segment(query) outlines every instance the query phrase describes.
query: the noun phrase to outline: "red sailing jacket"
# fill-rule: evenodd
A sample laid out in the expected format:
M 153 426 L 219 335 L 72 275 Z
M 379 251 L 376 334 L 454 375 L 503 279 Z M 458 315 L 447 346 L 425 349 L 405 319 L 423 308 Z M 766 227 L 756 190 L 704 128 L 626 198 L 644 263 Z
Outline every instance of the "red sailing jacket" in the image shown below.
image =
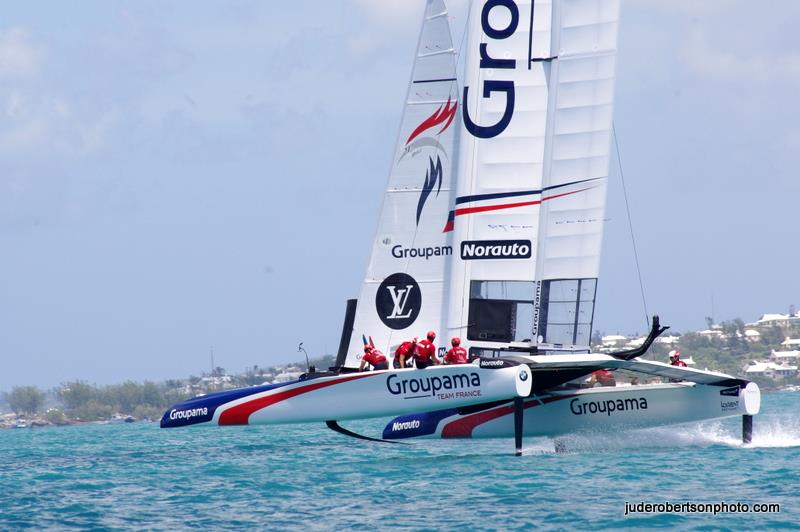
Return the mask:
M 414 354 L 415 360 L 423 362 L 427 362 L 431 361 L 436 352 L 436 349 L 433 343 L 426 339 L 423 339 L 417 343 L 416 349 Z
M 407 341 L 402 343 L 396 350 L 394 356 L 399 360 L 399 356 L 405 356 L 407 361 L 409 359 L 409 355 L 413 355 L 412 350 L 413 342 Z
M 467 352 L 465 348 L 458 346 L 460 347 L 454 347 L 449 350 L 445 356 L 444 361 L 447 364 L 464 364 L 468 363 L 468 357 Z
M 376 364 L 388 362 L 386 358 L 378 349 L 372 349 L 374 350 L 371 352 L 366 353 L 361 357 L 374 367 Z

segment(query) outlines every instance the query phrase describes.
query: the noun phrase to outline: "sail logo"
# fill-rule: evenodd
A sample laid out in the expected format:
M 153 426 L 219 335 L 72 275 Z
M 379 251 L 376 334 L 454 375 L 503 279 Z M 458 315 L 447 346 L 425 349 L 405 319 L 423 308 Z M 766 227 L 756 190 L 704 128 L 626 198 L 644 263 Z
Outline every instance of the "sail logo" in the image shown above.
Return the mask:
M 411 293 L 413 289 L 413 285 L 406 285 L 402 290 L 395 286 L 388 286 L 387 289 L 389 290 L 393 304 L 393 308 L 391 313 L 386 319 L 399 319 L 408 318 L 413 310 L 414 309 L 409 310 L 408 313 L 403 313 L 404 310 L 408 301 L 408 297 Z
M 486 241 L 463 241 L 461 245 L 461 260 L 509 259 L 527 259 L 531 257 L 532 245 L 530 240 L 490 240 Z
M 479 69 L 487 69 L 495 75 L 478 75 L 483 78 L 482 97 L 487 99 L 491 98 L 496 94 L 505 96 L 505 105 L 502 115 L 495 124 L 485 126 L 476 124 L 470 116 L 467 103 L 469 86 L 465 85 L 463 90 L 462 113 L 464 124 L 468 132 L 475 137 L 486 139 L 498 136 L 507 128 L 513 116 L 515 104 L 515 86 L 512 80 L 493 79 L 497 76 L 501 76 L 504 70 L 514 70 L 516 66 L 516 59 L 490 57 L 488 52 L 486 39 L 498 41 L 511 37 L 517 30 L 520 18 L 518 6 L 514 0 L 488 0 L 483 6 L 481 13 L 481 28 L 485 38 L 480 39 L 479 52 L 480 56 Z M 505 8 L 510 16 L 509 24 L 503 28 L 494 27 L 490 22 L 490 14 L 494 8 L 501 9 Z
M 416 212 L 416 225 L 419 226 L 423 210 L 435 187 L 435 197 L 439 196 L 444 178 L 443 166 L 439 152 L 447 154 L 444 148 L 435 137 L 418 137 L 422 133 L 439 125 L 443 124 L 440 130 L 435 133 L 436 137 L 442 134 L 452 123 L 457 109 L 457 102 L 448 97 L 447 102 L 443 104 L 430 116 L 421 123 L 408 137 L 403 153 L 400 157 L 399 162 L 408 154 L 416 155 L 418 151 L 425 147 L 433 148 L 436 157 L 429 155 L 428 166 L 421 189 Z
M 423 132 L 440 124 L 444 123 L 444 126 L 438 131 L 437 136 L 444 132 L 451 124 L 454 118 L 457 107 L 457 101 L 453 101 L 449 96 L 447 102 L 441 106 L 429 117 L 422 122 L 409 136 L 406 142 L 406 147 L 419 135 Z
M 436 198 L 439 194 L 441 189 L 443 175 L 441 159 L 437 153 L 435 164 L 433 158 L 429 156 L 429 161 L 430 165 L 427 171 L 418 203 L 416 214 L 416 223 L 418 227 L 424 205 L 436 185 Z
M 422 303 L 422 294 L 418 283 L 409 275 L 401 272 L 390 275 L 380 285 L 376 294 L 376 311 L 380 320 L 388 327 L 395 330 L 405 329 L 414 323 L 421 309 Z
M 394 245 L 391 250 L 391 255 L 395 258 L 423 258 L 428 261 L 431 257 L 448 256 L 452 255 L 452 246 L 438 246 L 414 248 L 407 248 L 401 245 Z

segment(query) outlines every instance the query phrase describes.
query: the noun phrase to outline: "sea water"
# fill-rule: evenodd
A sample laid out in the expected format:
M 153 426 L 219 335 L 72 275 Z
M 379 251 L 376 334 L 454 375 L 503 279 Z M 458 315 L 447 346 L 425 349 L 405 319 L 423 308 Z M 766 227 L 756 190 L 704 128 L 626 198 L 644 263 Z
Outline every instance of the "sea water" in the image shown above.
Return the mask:
M 566 453 L 555 453 L 552 440 L 527 438 L 523 457 L 513 457 L 513 440 L 419 440 L 408 446 L 360 441 L 337 434 L 318 424 L 284 426 L 159 428 L 156 424 L 98 425 L 0 431 L 0 528 L 183 529 L 289 529 L 320 530 L 404 528 L 411 529 L 580 529 L 609 528 L 752 529 L 797 528 L 800 521 L 800 393 L 765 394 L 761 414 L 755 418 L 753 444 L 741 445 L 741 418 L 674 427 L 607 434 L 574 436 L 565 440 Z M 779 503 L 780 513 L 656 513 L 624 515 L 626 503 Z M 342 424 L 348 428 L 380 433 L 381 425 L 362 421 Z

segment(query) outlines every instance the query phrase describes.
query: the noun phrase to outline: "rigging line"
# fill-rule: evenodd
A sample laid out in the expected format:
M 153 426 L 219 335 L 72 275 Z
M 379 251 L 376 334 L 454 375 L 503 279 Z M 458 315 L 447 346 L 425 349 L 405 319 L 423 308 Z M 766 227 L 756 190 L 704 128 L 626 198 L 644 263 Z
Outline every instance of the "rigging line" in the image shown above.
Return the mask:
M 617 158 L 619 166 L 625 204 L 631 239 L 634 252 L 634 256 L 637 272 L 643 306 L 648 327 L 650 326 L 649 314 L 647 306 L 637 248 L 634 233 L 629 205 L 628 198 L 623 169 L 615 126 L 615 124 L 612 120 L 612 130 Z

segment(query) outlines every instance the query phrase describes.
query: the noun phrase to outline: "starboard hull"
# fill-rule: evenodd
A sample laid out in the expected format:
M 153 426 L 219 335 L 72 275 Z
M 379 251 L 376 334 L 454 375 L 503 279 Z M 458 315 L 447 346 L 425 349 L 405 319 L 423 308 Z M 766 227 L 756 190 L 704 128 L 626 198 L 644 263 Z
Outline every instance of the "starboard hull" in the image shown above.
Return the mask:
M 537 397 L 528 397 L 524 401 L 523 435 L 528 436 L 559 436 L 567 433 L 614 430 L 669 425 L 735 416 L 757 414 L 760 407 L 760 392 L 756 383 L 749 383 L 743 388 L 737 386 L 728 388 L 682 382 L 677 383 L 641 385 L 557 391 Z M 460 414 L 455 410 L 443 410 L 395 418 L 384 429 L 383 438 L 388 439 L 400 439 L 424 437 L 443 438 L 481 438 L 512 437 L 514 433 L 513 407 L 511 402 L 467 414 Z

